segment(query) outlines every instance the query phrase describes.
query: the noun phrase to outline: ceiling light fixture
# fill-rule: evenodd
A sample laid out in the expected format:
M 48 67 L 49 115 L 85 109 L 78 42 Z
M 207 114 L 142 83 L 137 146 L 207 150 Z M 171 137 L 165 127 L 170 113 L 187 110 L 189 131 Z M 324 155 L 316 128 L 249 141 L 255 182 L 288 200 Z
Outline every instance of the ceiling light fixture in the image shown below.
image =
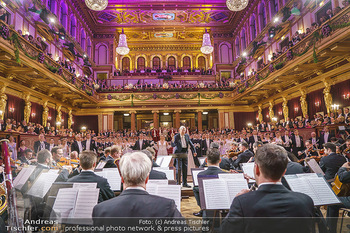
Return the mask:
M 209 54 L 213 52 L 213 46 L 211 44 L 210 35 L 207 31 L 207 29 L 205 29 L 205 33 L 203 35 L 203 40 L 202 44 L 201 51 L 203 54 Z
M 226 5 L 229 10 L 234 11 L 240 11 L 246 8 L 249 2 L 249 0 L 226 0 Z
M 104 10 L 107 6 L 108 4 L 108 0 L 85 0 L 85 3 L 88 8 L 95 11 L 100 11 Z
M 119 36 L 118 48 L 117 46 L 116 51 L 116 52 L 121 55 L 123 56 L 128 54 L 130 50 L 129 47 L 128 49 L 126 34 L 125 36 L 124 31 L 122 28 L 122 32 Z

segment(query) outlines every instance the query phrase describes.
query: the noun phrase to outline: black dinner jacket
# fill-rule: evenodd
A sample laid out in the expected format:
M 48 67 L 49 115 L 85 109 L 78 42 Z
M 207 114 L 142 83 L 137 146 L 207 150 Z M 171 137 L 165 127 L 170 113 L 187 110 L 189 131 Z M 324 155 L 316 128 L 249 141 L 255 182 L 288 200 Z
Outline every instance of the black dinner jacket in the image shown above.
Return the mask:
M 295 148 L 296 148 L 296 141 L 294 133 L 290 138 L 292 142 L 292 147 Z M 304 148 L 304 144 L 303 137 L 299 135 L 300 140 L 301 148 Z
M 207 146 L 206 139 L 202 139 L 201 142 L 202 154 L 206 154 L 206 153 L 209 149 Z M 213 141 L 212 139 L 209 139 L 209 147 Z
M 142 142 L 142 146 L 141 147 L 140 142 L 141 141 L 137 140 L 134 145 L 132 149 L 135 150 L 142 150 L 147 148 L 148 146 L 149 148 L 149 142 L 147 140 L 143 140 Z
M 36 155 L 39 151 L 40 147 L 41 144 L 39 140 L 37 141 L 35 141 L 34 144 L 34 152 Z M 45 149 L 50 150 L 50 144 L 45 141 L 44 140 L 45 148 Z
M 257 191 L 252 191 L 234 198 L 229 213 L 222 223 L 222 232 L 239 233 L 245 232 L 254 233 L 276 233 L 280 232 L 295 233 L 308 233 L 312 232 L 313 223 L 311 218 L 314 216 L 314 204 L 311 198 L 304 194 L 290 191 L 282 185 L 274 184 L 267 184 L 259 187 Z
M 94 140 L 90 139 L 90 151 L 94 151 L 95 152 L 97 151 L 96 144 Z M 82 142 L 83 150 L 86 150 L 86 146 L 87 140 L 85 140 Z
M 182 146 L 180 133 L 179 133 L 175 135 L 174 141 L 171 145 L 175 147 L 175 153 L 181 153 L 182 150 Z M 196 150 L 191 140 L 190 139 L 188 134 L 186 134 L 184 135 L 187 145 L 187 149 L 190 149 L 192 152 L 192 154 L 193 156 L 195 152 L 196 154 Z
M 67 182 L 80 183 L 97 183 L 97 188 L 100 188 L 98 202 L 101 203 L 99 202 L 105 201 L 114 197 L 115 196 L 113 191 L 112 191 L 107 179 L 104 178 L 95 174 L 94 172 L 90 171 L 82 171 L 80 174 L 69 179 L 68 180 Z
M 248 162 L 250 158 L 254 156 L 254 154 L 249 150 L 247 150 L 237 156 L 237 159 L 233 162 L 233 166 L 236 168 L 238 168 L 240 164 L 240 163 L 244 163 Z
M 94 223 L 95 226 L 108 225 L 112 224 L 108 221 L 108 218 L 114 218 L 112 223 L 113 225 L 125 224 L 125 221 L 132 221 L 136 218 L 148 217 L 169 218 L 182 217 L 181 214 L 176 207 L 174 200 L 169 199 L 159 196 L 151 195 L 147 192 L 143 190 L 133 189 L 127 189 L 122 192 L 119 196 L 96 205 L 93 210 L 92 214 Z
M 218 175 L 220 173 L 226 173 L 226 172 L 217 167 L 213 166 L 209 166 L 207 169 L 207 170 L 202 171 L 198 173 L 197 177 L 205 176 L 210 175 Z
M 332 153 L 329 155 L 321 158 L 319 165 L 324 172 L 325 174 L 325 179 L 327 180 L 335 178 L 335 174 L 337 173 L 339 169 L 346 161 L 345 157 L 339 154 L 333 153 Z
M 150 179 L 167 179 L 166 173 L 160 171 L 154 170 L 153 171 L 153 167 L 150 173 L 149 178 Z
M 74 141 L 71 146 L 71 151 L 77 151 L 78 153 L 79 155 L 81 151 L 80 151 L 77 141 Z M 83 150 L 84 148 L 84 146 L 82 140 L 81 142 Z
M 255 141 L 254 136 L 250 136 L 249 139 L 249 145 L 252 147 Z M 257 136 L 257 141 L 261 141 L 261 137 L 259 136 Z

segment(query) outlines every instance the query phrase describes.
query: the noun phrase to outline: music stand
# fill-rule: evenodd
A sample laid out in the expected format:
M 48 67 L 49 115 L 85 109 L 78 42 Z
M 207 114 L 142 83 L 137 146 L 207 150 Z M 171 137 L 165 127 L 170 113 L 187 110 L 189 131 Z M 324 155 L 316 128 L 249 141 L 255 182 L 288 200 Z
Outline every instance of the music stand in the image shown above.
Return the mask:
M 170 155 L 174 158 L 172 159 L 184 159 L 188 157 L 187 153 L 177 153 Z M 181 184 L 181 178 L 182 170 L 182 166 L 179 165 L 181 164 L 177 164 L 178 168 L 177 179 L 178 184 L 182 185 Z M 179 160 L 178 162 L 180 162 Z

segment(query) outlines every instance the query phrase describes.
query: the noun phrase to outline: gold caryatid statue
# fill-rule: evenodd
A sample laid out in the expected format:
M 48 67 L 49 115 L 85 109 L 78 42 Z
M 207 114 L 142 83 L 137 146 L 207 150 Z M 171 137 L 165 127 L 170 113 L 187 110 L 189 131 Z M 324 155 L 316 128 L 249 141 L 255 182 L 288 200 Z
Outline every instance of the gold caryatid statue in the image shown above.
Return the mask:
M 24 115 L 24 119 L 26 123 L 29 123 L 30 116 L 31 114 L 31 103 L 28 99 L 26 100 L 25 100 Z
M 68 128 L 70 129 L 72 127 L 73 117 L 72 113 L 72 109 L 69 109 L 68 116 Z
M 44 105 L 43 106 L 42 120 L 42 124 L 44 128 L 45 127 L 47 126 L 47 122 L 49 113 L 49 108 L 47 106 L 48 101 L 45 101 Z
M 7 95 L 5 93 L 1 93 L 3 94 L 0 94 L 0 119 L 3 120 L 4 120 L 4 116 L 6 108 L 7 102 Z
M 328 116 L 331 112 L 331 107 L 333 102 L 332 98 L 332 94 L 330 93 L 331 89 L 331 83 L 330 85 L 329 81 L 324 81 L 324 83 L 325 87 L 323 91 L 325 103 L 327 110 L 327 112 Z
M 59 105 L 58 104 L 57 110 L 56 123 L 59 123 L 60 124 L 62 119 L 62 115 L 61 108 L 63 106 Z
M 262 107 L 260 104 L 258 107 L 258 119 L 260 123 L 263 121 L 262 108 Z
M 305 89 L 301 89 L 300 91 L 301 93 L 300 102 L 303 115 L 303 117 L 307 117 L 306 116 L 308 113 L 308 106 L 306 98 L 307 98 L 306 90 Z
M 283 99 L 282 106 L 283 113 L 285 121 L 287 121 L 287 119 L 289 116 L 288 100 L 287 99 L 284 95 L 282 98 Z
M 273 117 L 274 119 L 274 110 L 273 109 L 274 105 L 273 101 L 269 101 L 269 115 L 271 122 Z

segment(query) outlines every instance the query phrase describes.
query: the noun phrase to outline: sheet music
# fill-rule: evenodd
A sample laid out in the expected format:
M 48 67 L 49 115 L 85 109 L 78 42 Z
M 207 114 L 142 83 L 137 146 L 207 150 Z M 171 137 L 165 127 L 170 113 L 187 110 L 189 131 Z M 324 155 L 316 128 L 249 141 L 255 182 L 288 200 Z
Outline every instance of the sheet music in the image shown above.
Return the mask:
M 225 179 L 227 187 L 227 189 L 229 197 L 229 203 L 231 204 L 236 195 L 242 190 L 245 189 L 249 189 L 247 181 L 243 178 L 239 179 L 238 178 L 234 179 Z
M 31 166 L 27 167 L 23 167 L 22 169 L 15 179 L 14 178 L 13 184 L 15 188 L 19 190 L 22 189 L 23 185 L 27 182 L 29 178 L 35 169 L 35 166 Z
M 205 161 L 206 157 L 199 157 L 198 159 L 200 163 L 201 166 Z
M 157 195 L 160 196 L 174 200 L 178 210 L 181 212 L 181 186 L 179 185 L 157 185 Z
M 53 206 L 53 209 L 60 218 L 66 218 L 70 217 L 73 211 L 76 202 L 76 198 L 79 190 L 74 188 L 63 188 L 59 190 Z
M 317 174 L 321 174 L 324 175 L 324 173 L 322 169 L 321 169 L 319 165 L 316 161 L 315 159 L 310 159 L 310 160 L 306 162 L 313 172 Z
M 164 156 L 162 161 L 160 167 L 169 167 L 169 165 L 172 159 L 172 156 Z
M 27 193 L 29 195 L 38 197 L 43 198 L 46 194 L 52 185 L 59 175 L 60 174 L 52 173 L 54 172 L 50 173 L 49 172 L 45 173 L 41 173 L 41 174 L 36 180 L 32 186 Z
M 147 185 L 146 183 L 146 187 L 149 185 L 168 185 L 168 180 L 166 179 L 149 179 Z
M 231 204 L 229 200 L 228 192 L 227 188 L 226 181 L 222 179 L 204 179 L 203 182 L 204 195 L 205 197 L 206 209 L 229 209 Z
M 72 217 L 75 218 L 84 218 L 83 222 L 86 224 L 92 224 L 92 215 L 93 207 L 97 204 L 99 195 L 99 189 L 79 189 L 78 196 L 77 194 L 77 199 L 73 215 Z M 73 220 L 76 221 L 76 220 L 77 219 Z
M 218 175 L 219 179 L 243 179 L 244 181 L 244 177 L 243 173 L 219 173 Z
M 73 188 L 76 189 L 86 188 L 91 189 L 96 189 L 97 187 L 97 183 L 73 183 Z
M 194 186 L 198 186 L 198 174 L 203 171 L 204 171 L 204 169 L 202 170 L 192 170 L 192 177 Z
M 103 169 L 106 163 L 106 161 L 100 161 L 96 167 L 95 169 Z
M 305 194 L 309 196 L 313 199 L 315 206 L 328 205 L 332 204 L 341 203 L 340 202 L 323 177 L 309 176 L 302 176 L 290 175 L 286 175 L 285 177 L 291 189 L 296 192 L 300 192 Z
M 155 184 L 147 184 L 146 186 L 146 190 L 149 194 L 153 195 L 157 195 L 157 185 Z
M 59 173 L 59 169 L 50 169 L 50 171 L 49 169 L 47 173 L 59 174 L 57 173 Z
M 163 172 L 166 174 L 168 180 L 175 180 L 174 171 L 173 169 L 167 169 L 163 167 L 163 168 L 158 167 L 154 167 L 153 169 L 158 171 Z
M 165 156 L 157 156 L 156 162 L 160 167 Z
M 255 178 L 254 169 L 254 167 L 255 163 L 243 163 L 242 166 L 243 173 L 247 175 L 252 178 Z M 254 183 L 255 181 L 254 179 L 250 179 L 249 182 L 250 183 Z
M 100 176 L 106 178 L 113 191 L 120 191 L 121 189 L 121 178 L 119 172 L 117 168 L 106 168 L 102 170 L 104 171 L 96 172 L 95 173 L 95 174 Z

